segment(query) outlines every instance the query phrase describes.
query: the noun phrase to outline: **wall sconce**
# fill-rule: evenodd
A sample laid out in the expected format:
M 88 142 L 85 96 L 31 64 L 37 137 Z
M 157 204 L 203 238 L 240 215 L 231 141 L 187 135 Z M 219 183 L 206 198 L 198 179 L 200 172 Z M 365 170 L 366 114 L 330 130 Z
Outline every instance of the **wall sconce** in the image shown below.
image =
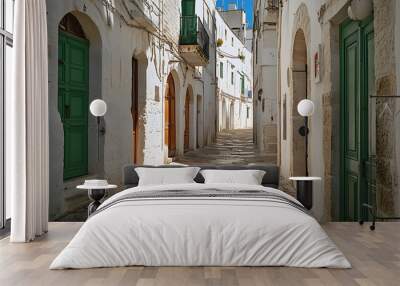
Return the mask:
M 352 0 L 349 7 L 348 8 L 348 14 L 349 18 L 356 21 L 360 21 L 363 20 L 369 16 L 372 12 L 373 8 L 373 4 L 372 0 Z
M 304 126 L 299 127 L 299 134 L 304 137 L 305 137 L 305 158 L 306 172 L 306 176 L 308 176 L 309 175 L 308 170 L 308 135 L 309 131 L 308 126 L 308 117 L 312 116 L 314 112 L 314 104 L 311 100 L 307 99 L 303 99 L 298 103 L 297 110 L 299 114 L 303 117 L 304 117 Z
M 97 123 L 97 143 L 98 159 L 99 161 L 100 143 L 100 132 L 103 136 L 105 134 L 105 130 L 104 126 L 100 131 L 100 117 L 102 117 L 106 114 L 107 110 L 107 106 L 106 102 L 100 99 L 96 99 L 91 102 L 90 107 L 90 111 L 92 115 L 96 117 Z

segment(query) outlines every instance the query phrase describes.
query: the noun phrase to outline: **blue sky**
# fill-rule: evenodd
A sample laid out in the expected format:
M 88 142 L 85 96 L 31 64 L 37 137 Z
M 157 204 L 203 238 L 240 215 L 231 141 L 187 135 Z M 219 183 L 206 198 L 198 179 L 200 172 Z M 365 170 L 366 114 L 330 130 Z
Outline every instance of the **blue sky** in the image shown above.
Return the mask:
M 225 9 L 227 9 L 229 4 L 232 3 L 236 3 L 239 9 L 241 8 L 245 9 L 246 13 L 246 18 L 248 23 L 248 27 L 251 28 L 252 28 L 253 24 L 253 0 L 217 0 L 217 7 L 221 7 Z

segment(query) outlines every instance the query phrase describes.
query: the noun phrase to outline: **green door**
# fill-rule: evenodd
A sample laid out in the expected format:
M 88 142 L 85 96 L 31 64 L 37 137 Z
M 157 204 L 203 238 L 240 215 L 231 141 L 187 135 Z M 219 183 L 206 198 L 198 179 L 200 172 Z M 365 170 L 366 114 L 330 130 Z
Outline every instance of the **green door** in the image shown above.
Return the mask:
M 341 25 L 341 122 L 341 192 L 340 212 L 341 220 L 350 221 L 356 221 L 362 219 L 366 219 L 366 210 L 361 206 L 365 203 L 368 203 L 369 194 L 369 190 L 372 186 L 370 176 L 372 175 L 367 170 L 371 163 L 370 156 L 372 155 L 369 146 L 371 141 L 369 138 L 369 95 L 374 89 L 374 64 L 373 23 L 372 19 L 363 22 L 347 21 Z
M 64 128 L 64 179 L 68 179 L 88 174 L 88 96 L 89 90 L 88 86 L 89 66 L 89 42 L 86 40 L 61 31 L 59 33 L 59 56 L 58 79 L 58 108 Z
M 194 16 L 195 14 L 195 0 L 182 0 L 182 16 Z

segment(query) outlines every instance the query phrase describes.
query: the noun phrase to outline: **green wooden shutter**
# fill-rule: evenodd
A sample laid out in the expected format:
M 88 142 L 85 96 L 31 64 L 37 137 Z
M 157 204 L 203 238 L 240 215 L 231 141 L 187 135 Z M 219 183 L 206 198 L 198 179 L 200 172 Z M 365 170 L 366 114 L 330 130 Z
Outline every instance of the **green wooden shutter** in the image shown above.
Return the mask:
M 195 0 L 182 0 L 182 16 L 194 16 L 195 14 Z

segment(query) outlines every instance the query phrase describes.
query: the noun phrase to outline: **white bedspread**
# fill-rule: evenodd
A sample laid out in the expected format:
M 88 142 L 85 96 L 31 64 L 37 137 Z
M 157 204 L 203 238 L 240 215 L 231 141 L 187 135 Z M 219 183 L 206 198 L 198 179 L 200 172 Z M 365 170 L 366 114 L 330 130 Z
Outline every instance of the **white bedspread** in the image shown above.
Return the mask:
M 50 269 L 104 267 L 135 265 L 156 266 L 282 266 L 349 268 L 350 264 L 341 252 L 330 239 L 315 219 L 292 206 L 278 203 L 255 199 L 211 198 L 187 198 L 183 200 L 172 198 L 121 202 L 108 208 L 88 219 L 68 245 L 51 264 Z M 186 184 L 146 187 L 138 187 L 126 190 L 115 195 L 102 204 L 100 208 L 128 193 L 152 190 L 198 190 L 213 188 L 236 190 L 264 190 L 294 199 L 278 190 L 260 186 L 215 184 Z

